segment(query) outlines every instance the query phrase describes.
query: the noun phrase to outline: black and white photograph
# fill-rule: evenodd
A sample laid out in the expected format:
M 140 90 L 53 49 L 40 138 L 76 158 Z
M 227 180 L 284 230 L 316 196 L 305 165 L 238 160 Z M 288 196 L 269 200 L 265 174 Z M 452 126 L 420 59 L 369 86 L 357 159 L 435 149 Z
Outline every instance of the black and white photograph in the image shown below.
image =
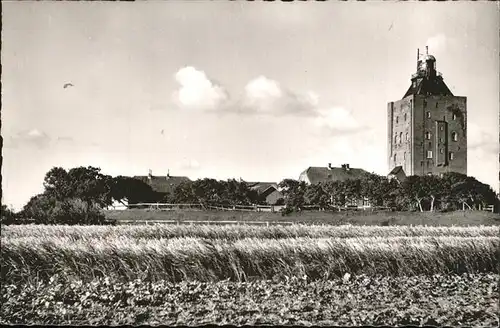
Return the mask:
M 216 325 L 249 326 L 410 326 L 499 327 L 500 311 L 500 7 L 496 1 L 171 1 L 2 1 L 1 74 L 1 144 L 0 325 L 83 326 L 193 326 Z

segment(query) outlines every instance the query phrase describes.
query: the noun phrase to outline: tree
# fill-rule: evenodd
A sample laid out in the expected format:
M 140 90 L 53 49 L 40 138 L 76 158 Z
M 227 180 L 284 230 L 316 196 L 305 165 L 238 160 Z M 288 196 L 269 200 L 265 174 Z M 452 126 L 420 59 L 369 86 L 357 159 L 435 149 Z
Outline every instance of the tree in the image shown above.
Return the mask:
M 2 204 L 1 207 L 1 213 L 0 222 L 3 224 L 10 224 L 15 222 L 17 218 L 17 216 L 13 209 L 7 207 L 7 205 Z
M 71 184 L 69 180 L 68 172 L 64 169 L 60 167 L 54 167 L 46 173 L 43 184 L 46 192 L 52 195 L 57 199 L 63 199 L 69 197 L 73 191 L 71 189 Z
M 54 218 L 52 214 L 56 205 L 57 200 L 52 194 L 48 193 L 43 193 L 31 197 L 27 204 L 25 205 L 20 213 L 20 216 L 26 219 L 33 219 L 36 224 L 55 224 Z
M 111 180 L 111 194 L 112 198 L 120 202 L 125 205 L 123 200 L 127 200 L 129 204 L 136 204 L 142 202 L 154 202 L 158 201 L 159 195 L 152 190 L 151 186 L 144 182 L 140 180 L 133 178 L 122 176 L 117 176 Z
M 224 191 L 223 185 L 218 181 L 214 179 L 205 178 L 194 181 L 192 185 L 192 189 L 197 202 L 205 206 L 209 205 L 213 205 L 221 203 L 222 198 Z
M 299 181 L 291 179 L 285 179 L 280 182 L 278 186 L 282 190 L 284 201 L 286 207 L 295 211 L 300 211 L 303 206 L 305 202 L 305 191 L 307 186 L 304 181 Z
M 70 181 L 74 189 L 74 198 L 79 198 L 87 203 L 90 208 L 94 203 L 102 208 L 112 204 L 112 196 L 111 192 L 112 178 L 111 176 L 100 173 L 101 169 L 95 167 L 90 166 L 86 167 L 79 167 L 70 169 L 68 173 Z
M 257 191 L 249 188 L 245 181 L 236 181 L 235 179 L 231 179 L 227 181 L 220 181 L 224 190 L 222 195 L 223 201 L 231 205 L 242 205 L 261 204 L 265 202 L 265 200 L 261 198 Z
M 400 199 L 410 204 L 414 203 L 419 208 L 420 212 L 423 212 L 422 205 L 422 201 L 427 195 L 426 191 L 424 187 L 420 176 L 408 176 L 401 185 L 399 189 L 401 198 Z
M 183 182 L 175 187 L 174 191 L 173 192 L 173 202 L 176 203 L 193 203 L 197 202 L 197 199 L 193 191 L 193 182 L 189 181 L 187 182 Z
M 328 204 L 329 202 L 329 198 L 323 187 L 324 187 L 324 183 L 320 183 L 318 184 L 310 185 L 306 187 L 306 190 L 304 195 L 305 199 L 306 202 L 311 205 L 317 205 L 321 207 L 321 208 L 325 208 Z
M 421 188 L 430 200 L 430 211 L 433 212 L 434 210 L 434 206 L 436 199 L 439 199 L 444 193 L 442 179 L 434 175 L 429 175 L 425 176 L 421 176 L 420 179 Z
M 468 202 L 469 200 L 467 188 L 468 188 L 467 181 L 467 175 L 462 174 L 454 172 L 446 172 L 441 179 L 443 187 L 443 201 L 446 202 L 446 207 L 452 207 L 456 208 L 459 203 L 464 211 L 466 205 L 470 210 L 471 208 Z
M 351 205 L 355 203 L 359 200 L 360 200 L 362 196 L 362 192 L 361 181 L 360 179 L 349 179 L 344 181 L 343 186 L 344 184 L 344 189 L 346 201 L 349 205 Z
M 100 173 L 100 168 L 90 166 L 86 167 L 81 167 L 73 168 L 68 171 L 59 167 L 52 168 L 46 175 L 44 181 L 45 193 L 59 201 L 72 198 L 78 198 L 86 202 L 90 206 L 95 204 L 101 207 L 105 207 L 112 204 L 112 191 L 111 193 L 112 179 L 110 176 Z

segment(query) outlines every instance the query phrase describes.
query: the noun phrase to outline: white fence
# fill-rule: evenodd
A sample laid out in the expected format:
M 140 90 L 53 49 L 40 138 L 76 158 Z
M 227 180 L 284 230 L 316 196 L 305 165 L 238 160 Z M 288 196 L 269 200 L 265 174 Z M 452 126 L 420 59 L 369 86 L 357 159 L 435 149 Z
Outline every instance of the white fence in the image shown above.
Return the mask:
M 221 220 L 217 221 L 213 220 L 181 220 L 183 221 L 175 220 L 118 220 L 116 224 L 163 224 L 186 225 L 206 224 L 221 225 L 258 225 L 262 226 L 279 225 L 290 225 L 297 224 L 296 222 L 288 221 L 250 221 L 242 220 L 238 221 L 232 220 L 233 221 Z
M 224 211 L 237 211 L 260 212 L 278 212 L 285 206 L 281 205 L 252 205 L 248 206 L 240 205 L 211 205 L 205 206 L 201 204 L 183 204 L 161 203 L 136 203 L 138 204 L 120 205 L 111 206 L 106 209 L 111 210 L 120 210 L 133 209 L 135 208 L 144 209 L 166 211 L 173 210 L 194 209 L 201 210 L 206 209 Z
M 192 204 L 156 203 L 136 203 L 138 204 L 120 205 L 116 205 L 106 208 L 109 210 L 119 210 L 136 209 L 157 210 L 162 211 L 181 210 L 192 209 L 197 210 L 237 211 L 248 212 L 278 212 L 283 209 L 285 205 L 215 205 Z M 360 206 L 346 206 L 340 207 L 336 206 L 332 207 L 322 207 L 318 205 L 304 205 L 301 210 L 308 211 L 325 211 L 334 209 L 338 211 L 355 210 L 391 210 L 388 208 L 382 207 Z

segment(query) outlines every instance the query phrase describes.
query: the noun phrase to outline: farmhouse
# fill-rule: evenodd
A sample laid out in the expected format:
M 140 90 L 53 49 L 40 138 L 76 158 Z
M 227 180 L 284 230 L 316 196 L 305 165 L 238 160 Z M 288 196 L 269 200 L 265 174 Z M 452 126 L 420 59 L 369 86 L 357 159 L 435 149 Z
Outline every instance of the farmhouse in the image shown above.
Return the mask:
M 370 173 L 360 168 L 350 168 L 349 164 L 344 164 L 340 167 L 332 167 L 330 162 L 327 167 L 310 167 L 308 168 L 300 174 L 299 181 L 302 181 L 308 184 L 316 184 L 321 182 L 336 181 L 344 181 L 350 179 L 356 179 L 360 178 L 364 175 Z
M 182 176 L 171 176 L 168 172 L 166 176 L 153 176 L 150 169 L 148 176 L 135 176 L 132 178 L 140 180 L 150 185 L 153 190 L 157 193 L 167 195 L 173 193 L 176 187 L 185 182 L 189 182 L 191 181 L 188 177 Z
M 345 181 L 351 179 L 358 179 L 370 173 L 360 168 L 351 168 L 349 164 L 342 164 L 341 167 L 332 167 L 330 162 L 327 167 L 310 167 L 301 173 L 298 180 L 310 184 L 315 184 L 327 182 L 332 181 Z M 369 207 L 370 205 L 367 199 L 359 198 L 361 199 L 354 199 L 347 202 L 347 206 Z
M 277 183 L 269 182 L 247 182 L 248 187 L 253 190 L 257 191 L 257 193 L 265 199 L 267 204 L 271 205 L 275 205 L 279 199 L 283 199 L 283 194 L 279 191 Z

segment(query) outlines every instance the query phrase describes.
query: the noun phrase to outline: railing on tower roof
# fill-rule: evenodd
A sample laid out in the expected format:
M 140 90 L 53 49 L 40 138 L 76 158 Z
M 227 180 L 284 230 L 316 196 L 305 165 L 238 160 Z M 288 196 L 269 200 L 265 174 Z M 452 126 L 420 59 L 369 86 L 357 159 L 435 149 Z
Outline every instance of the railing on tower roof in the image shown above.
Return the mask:
M 416 73 L 415 73 L 411 75 L 411 79 L 413 79 L 419 77 L 423 77 L 425 76 L 425 72 L 418 72 Z M 440 72 L 436 72 L 436 76 L 441 77 L 442 77 L 442 73 Z

